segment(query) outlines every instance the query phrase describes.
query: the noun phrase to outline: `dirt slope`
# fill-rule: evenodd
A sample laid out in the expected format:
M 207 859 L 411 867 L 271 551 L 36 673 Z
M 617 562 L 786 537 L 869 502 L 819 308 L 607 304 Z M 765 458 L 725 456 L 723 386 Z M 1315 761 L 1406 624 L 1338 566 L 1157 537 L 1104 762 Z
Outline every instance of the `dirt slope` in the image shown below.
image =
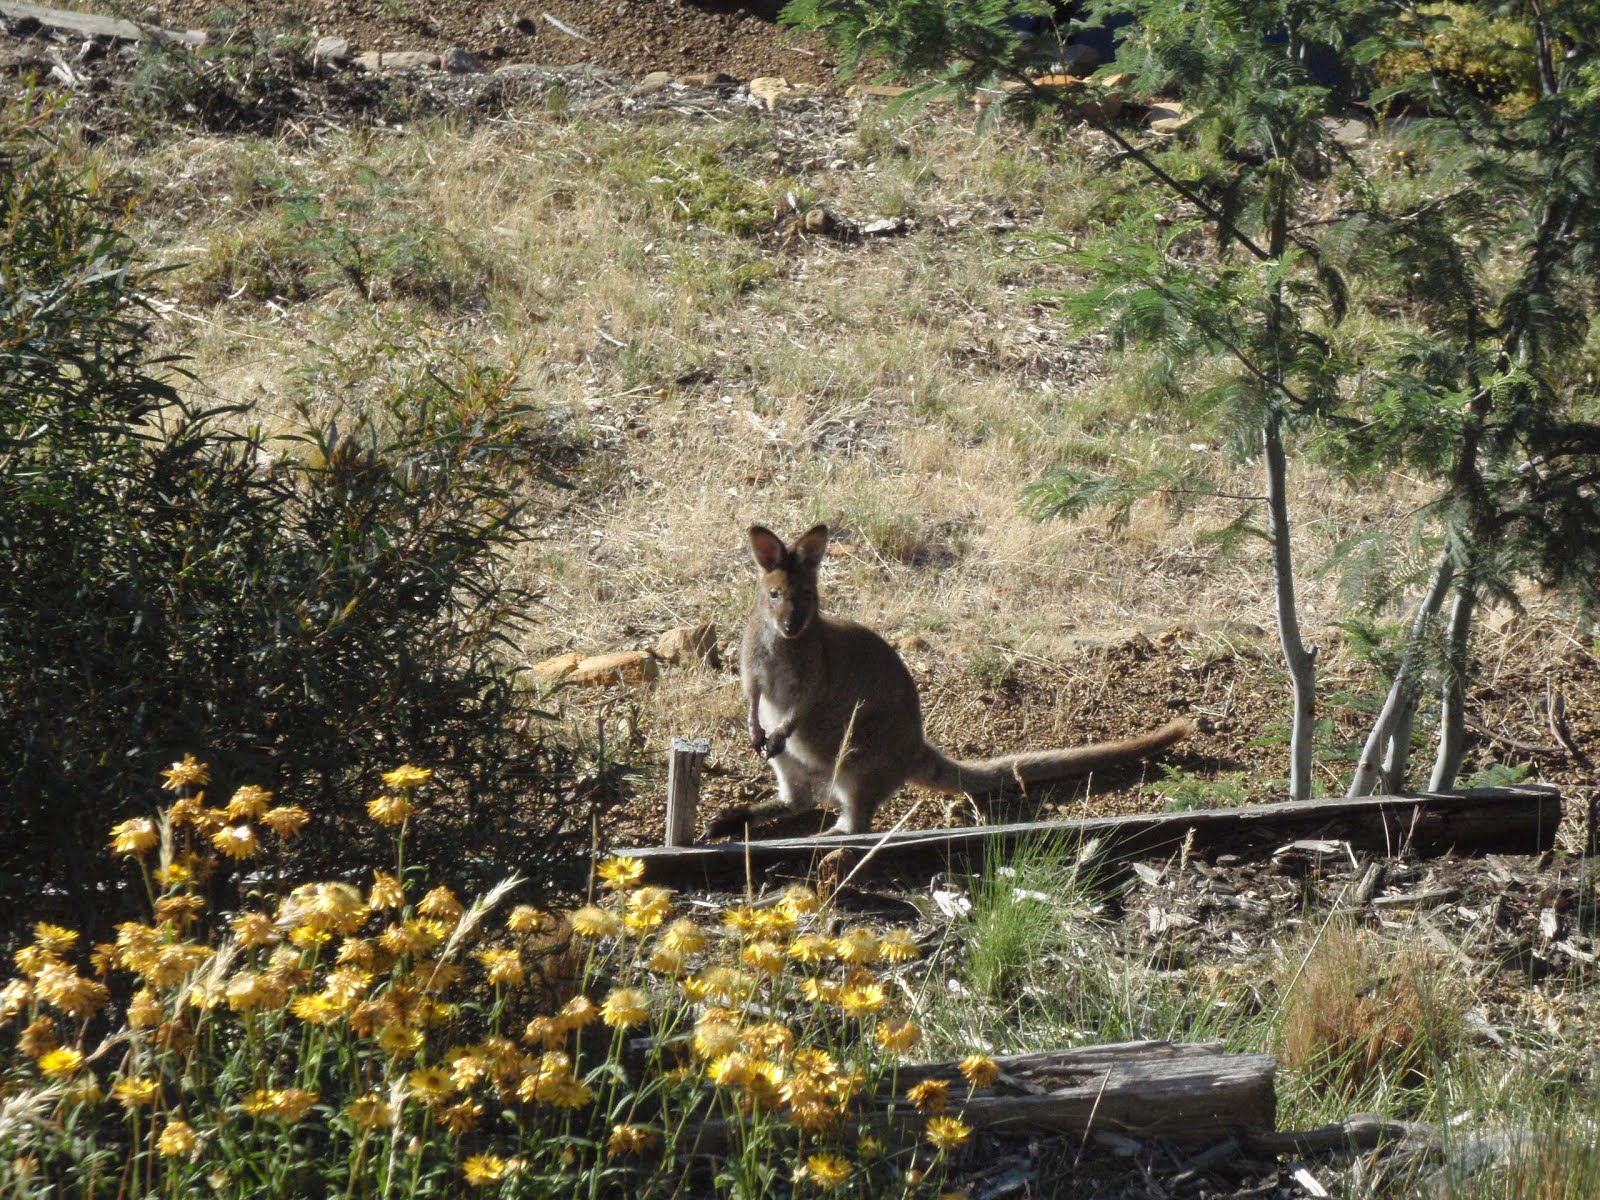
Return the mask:
M 720 70 L 743 80 L 762 75 L 783 76 L 792 82 L 825 83 L 832 79 L 832 62 L 817 39 L 798 36 L 775 22 L 780 0 L 752 0 L 746 3 L 711 0 L 536 0 L 487 4 L 457 0 L 252 0 L 241 15 L 257 31 L 292 29 L 349 38 L 357 51 L 466 48 L 491 64 L 522 61 L 553 65 L 587 62 L 636 76 L 660 69 L 680 73 Z M 156 0 L 144 10 L 168 26 L 202 28 L 222 26 L 235 10 L 212 0 Z

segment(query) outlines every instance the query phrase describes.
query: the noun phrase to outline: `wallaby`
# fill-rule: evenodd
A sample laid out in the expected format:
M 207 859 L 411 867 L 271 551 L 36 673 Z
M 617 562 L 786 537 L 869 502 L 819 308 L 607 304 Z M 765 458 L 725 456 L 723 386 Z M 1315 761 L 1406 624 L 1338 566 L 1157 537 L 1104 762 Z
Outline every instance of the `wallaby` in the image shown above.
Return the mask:
M 748 535 L 759 574 L 756 597 L 742 640 L 740 675 L 747 704 L 750 745 L 769 761 L 777 777 L 778 795 L 773 800 L 723 811 L 710 827 L 709 837 L 739 834 L 753 818 L 814 809 L 823 790 L 831 790 L 840 814 L 830 833 L 868 832 L 877 807 L 907 782 L 954 794 L 985 794 L 1063 779 L 1154 754 L 1192 732 L 1190 721 L 1178 719 L 1137 737 L 1076 748 L 1016 754 L 978 761 L 954 761 L 925 741 L 916 687 L 903 660 L 881 636 L 855 622 L 824 617 L 818 610 L 818 574 L 830 533 L 825 525 L 815 525 L 788 547 L 770 529 L 752 525 Z

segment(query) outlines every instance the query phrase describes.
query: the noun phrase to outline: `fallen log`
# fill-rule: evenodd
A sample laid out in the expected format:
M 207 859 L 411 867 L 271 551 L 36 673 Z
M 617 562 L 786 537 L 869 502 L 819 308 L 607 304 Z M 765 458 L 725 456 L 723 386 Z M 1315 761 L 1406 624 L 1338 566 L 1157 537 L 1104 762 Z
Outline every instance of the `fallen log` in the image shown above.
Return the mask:
M 1134 859 L 1185 850 L 1191 854 L 1266 854 L 1294 839 L 1337 838 L 1366 854 L 1437 856 L 1448 853 L 1541 853 L 1552 848 L 1562 812 L 1561 792 L 1547 786 L 1521 786 L 1429 794 L 1328 799 L 1189 811 L 878 834 L 796 837 L 679 847 L 645 847 L 618 851 L 644 860 L 648 878 L 659 883 L 717 888 L 744 883 L 747 870 L 759 880 L 775 869 L 807 875 L 824 855 L 839 851 L 871 858 L 876 868 L 969 870 L 981 865 L 985 852 L 1003 851 L 1022 841 L 1058 837 L 1087 846 L 1092 842 L 1100 860 Z
M 32 21 L 45 28 L 92 37 L 102 37 L 119 41 L 140 41 L 147 37 L 192 46 L 204 45 L 206 37 L 203 31 L 165 29 L 128 20 L 85 12 L 64 10 L 28 3 L 0 0 L 0 18 L 14 25 Z
M 899 1092 L 927 1078 L 951 1079 L 952 1109 L 971 1127 L 1006 1132 L 1042 1131 L 1081 1136 L 1092 1131 L 1163 1140 L 1177 1144 L 1212 1140 L 1225 1136 L 1268 1136 L 1276 1129 L 1275 1060 L 1270 1054 L 1227 1054 L 1218 1043 L 1190 1044 L 1145 1041 L 1034 1054 L 996 1057 L 1001 1079 L 961 1101 L 967 1087 L 955 1063 L 902 1066 L 897 1073 Z M 882 1127 L 917 1129 L 927 1117 L 901 1098 L 882 1097 L 867 1104 L 861 1119 Z M 728 1128 L 722 1121 L 707 1121 L 689 1135 L 700 1151 L 714 1153 L 727 1144 Z

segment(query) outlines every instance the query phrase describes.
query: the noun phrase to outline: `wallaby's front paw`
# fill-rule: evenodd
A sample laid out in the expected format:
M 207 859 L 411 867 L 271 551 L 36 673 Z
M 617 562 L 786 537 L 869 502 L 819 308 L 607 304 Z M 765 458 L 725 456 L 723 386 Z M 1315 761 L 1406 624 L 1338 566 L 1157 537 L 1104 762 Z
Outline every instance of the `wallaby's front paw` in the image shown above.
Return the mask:
M 786 744 L 788 735 L 784 732 L 776 730 L 766 735 L 764 743 L 763 756 L 769 760 L 778 756 L 782 753 Z

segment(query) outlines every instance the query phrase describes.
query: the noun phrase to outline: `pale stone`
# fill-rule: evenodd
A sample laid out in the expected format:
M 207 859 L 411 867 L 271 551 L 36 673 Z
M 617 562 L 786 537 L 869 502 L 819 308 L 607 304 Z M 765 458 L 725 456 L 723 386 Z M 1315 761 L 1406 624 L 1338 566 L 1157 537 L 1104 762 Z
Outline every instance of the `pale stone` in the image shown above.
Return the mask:
M 453 74 L 484 74 L 486 69 L 479 58 L 461 46 L 449 47 L 441 56 L 440 65 L 446 71 Z
M 653 71 L 643 77 L 631 90 L 631 94 L 635 96 L 644 96 L 654 94 L 663 90 L 674 82 L 674 76 L 668 71 Z
M 533 664 L 529 669 L 540 683 L 546 685 L 558 682 L 571 673 L 578 665 L 582 657 L 574 652 L 568 652 L 545 659 Z
M 592 656 L 582 660 L 566 678 L 567 682 L 580 685 L 601 686 L 652 681 L 658 677 L 659 669 L 655 656 L 647 651 L 632 650 Z
M 665 631 L 656 642 L 654 652 L 658 659 L 673 664 L 704 663 L 715 668 L 719 663 L 716 627 L 710 623 L 702 623 L 697 625 L 680 627 Z
M 351 55 L 351 44 L 348 38 L 336 36 L 325 36 L 318 39 L 312 50 L 312 58 L 317 61 L 338 64 L 346 62 Z
M 440 65 L 440 55 L 419 51 L 399 51 L 391 52 L 371 51 L 357 56 L 354 61 L 358 65 L 371 72 L 415 69 L 438 69 Z

